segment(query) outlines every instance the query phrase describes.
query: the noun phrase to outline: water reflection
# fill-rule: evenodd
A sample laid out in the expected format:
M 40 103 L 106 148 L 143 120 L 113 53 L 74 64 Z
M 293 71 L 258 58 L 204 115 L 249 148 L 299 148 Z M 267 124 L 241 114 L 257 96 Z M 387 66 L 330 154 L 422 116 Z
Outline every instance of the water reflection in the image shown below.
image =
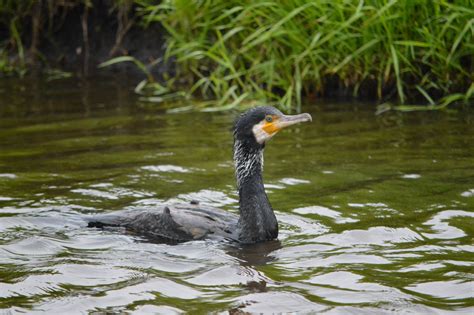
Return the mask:
M 240 245 L 236 244 L 230 245 L 226 248 L 226 253 L 238 259 L 240 264 L 243 266 L 263 266 L 276 260 L 272 253 L 282 248 L 282 244 L 279 240 L 275 240 L 267 242 L 262 243 L 247 245 Z
M 433 218 L 424 223 L 424 225 L 431 226 L 431 229 L 437 233 L 423 233 L 423 237 L 424 236 L 431 239 L 453 239 L 463 237 L 467 234 L 462 230 L 453 226 L 449 225 L 447 221 L 456 217 L 474 218 L 474 213 L 465 211 L 453 210 L 438 212 Z

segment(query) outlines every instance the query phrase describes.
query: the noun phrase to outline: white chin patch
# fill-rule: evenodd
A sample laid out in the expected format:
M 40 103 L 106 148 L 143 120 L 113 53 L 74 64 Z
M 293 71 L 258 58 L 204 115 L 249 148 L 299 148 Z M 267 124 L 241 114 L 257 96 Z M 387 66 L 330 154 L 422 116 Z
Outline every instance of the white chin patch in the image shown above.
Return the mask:
M 252 131 L 254 135 L 256 140 L 259 144 L 263 144 L 267 141 L 272 138 L 273 135 L 268 134 L 268 133 L 263 130 L 263 127 L 265 123 L 264 121 L 253 126 Z

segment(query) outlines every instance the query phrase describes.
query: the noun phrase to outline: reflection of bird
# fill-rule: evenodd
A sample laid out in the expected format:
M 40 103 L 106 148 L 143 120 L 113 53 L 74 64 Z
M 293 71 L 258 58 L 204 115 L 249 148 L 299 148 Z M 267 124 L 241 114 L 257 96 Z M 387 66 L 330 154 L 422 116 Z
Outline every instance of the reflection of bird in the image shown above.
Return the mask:
M 278 224 L 272 208 L 264 189 L 262 174 L 263 162 L 263 150 L 267 141 L 273 137 L 278 131 L 288 126 L 301 122 L 311 121 L 311 116 L 307 113 L 292 116 L 284 115 L 273 107 L 266 106 L 251 109 L 240 116 L 237 120 L 234 127 L 234 159 L 237 183 L 239 194 L 239 205 L 240 217 L 216 208 L 199 205 L 195 203 L 187 204 L 163 206 L 152 211 L 120 211 L 110 214 L 94 216 L 88 219 L 88 227 L 104 227 L 108 226 L 123 227 L 132 232 L 160 241 L 171 241 L 177 242 L 203 238 L 213 235 L 223 236 L 244 243 L 253 243 L 275 239 L 278 235 Z

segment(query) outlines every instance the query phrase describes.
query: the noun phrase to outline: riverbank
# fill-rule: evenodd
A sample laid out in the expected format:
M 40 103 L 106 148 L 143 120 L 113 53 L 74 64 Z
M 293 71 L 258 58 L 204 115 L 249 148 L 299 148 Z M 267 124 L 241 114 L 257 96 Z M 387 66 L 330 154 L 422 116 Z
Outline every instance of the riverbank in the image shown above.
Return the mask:
M 0 72 L 22 74 L 39 69 L 57 69 L 84 75 L 97 71 L 98 65 L 111 59 L 109 70 L 144 74 L 145 79 L 137 90 L 150 102 L 196 96 L 210 100 L 202 106 L 225 110 L 243 104 L 275 103 L 288 110 L 300 108 L 302 98 L 341 97 L 370 99 L 383 103 L 389 101 L 403 106 L 398 109 L 440 109 L 454 103 L 470 104 L 474 95 L 474 47 L 471 42 L 474 31 L 474 10 L 470 0 L 447 3 L 443 1 L 369 1 L 349 4 L 336 1 L 316 3 L 299 0 L 284 3 L 227 1 L 195 2 L 168 1 L 158 4 L 147 1 L 120 1 L 112 0 L 95 2 L 71 1 L 57 2 L 52 6 L 41 0 L 3 5 L 0 21 L 0 35 L 7 39 L 1 43 Z M 417 108 L 405 105 L 428 105 Z
M 145 62 L 152 62 L 163 56 L 164 32 L 158 24 L 145 28 L 141 27 L 136 4 L 132 1 L 118 1 L 112 0 L 96 1 L 87 5 L 82 1 L 58 1 L 51 5 L 46 1 L 28 0 L 30 1 L 15 2 L 0 8 L 0 38 L 6 39 L 0 43 L 0 74 L 7 75 L 21 75 L 47 72 L 52 69 L 63 71 L 79 76 L 95 75 L 99 72 L 98 65 L 111 58 L 124 55 L 132 55 L 136 58 Z M 143 75 L 141 71 L 131 64 L 124 63 L 116 66 L 111 70 Z M 157 74 L 168 71 L 165 63 L 160 63 L 150 70 Z

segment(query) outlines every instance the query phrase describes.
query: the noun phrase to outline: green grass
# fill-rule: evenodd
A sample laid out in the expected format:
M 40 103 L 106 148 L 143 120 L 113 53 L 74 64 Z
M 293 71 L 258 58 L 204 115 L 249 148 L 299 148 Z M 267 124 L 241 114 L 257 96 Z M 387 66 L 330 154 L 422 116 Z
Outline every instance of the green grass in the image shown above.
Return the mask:
M 396 100 L 398 104 L 407 105 L 414 101 L 429 104 L 423 109 L 441 109 L 455 101 L 468 102 L 474 95 L 473 75 L 474 69 L 474 1 L 412 0 L 388 1 L 377 0 L 357 1 L 305 1 L 301 0 L 275 1 L 236 1 L 232 0 L 194 1 L 174 0 L 154 5 L 141 1 L 143 18 L 146 24 L 161 23 L 168 32 L 166 58 L 175 60 L 181 83 L 190 93 L 221 100 L 220 104 L 233 106 L 247 101 L 276 102 L 286 109 L 299 109 L 302 95 L 324 95 L 332 88 L 342 86 L 355 96 L 370 95 L 382 100 Z
M 313 0 L 288 0 L 284 1 L 246 0 L 115 0 L 110 3 L 111 11 L 121 12 L 120 7 L 127 8 L 133 1 L 133 13 L 144 30 L 152 24 L 162 25 L 166 33 L 166 52 L 163 59 L 174 64 L 172 75 L 166 72 L 158 83 L 151 74 L 150 66 L 130 56 L 121 56 L 101 64 L 105 66 L 118 62 L 133 62 L 144 71 L 147 79 L 139 84 L 136 90 L 146 101 L 160 102 L 198 96 L 202 101 L 196 106 L 210 110 L 223 110 L 243 105 L 276 104 L 287 110 L 300 110 L 303 97 L 324 97 L 336 91 L 357 97 L 365 97 L 395 104 L 384 103 L 381 109 L 416 110 L 443 109 L 451 104 L 472 102 L 474 95 L 474 0 Z M 9 30 L 9 38 L 0 39 L 0 73 L 22 73 L 30 66 L 28 56 L 34 55 L 34 49 L 25 46 L 23 40 L 31 29 L 26 22 L 33 21 L 35 0 L 16 1 L 0 0 L 0 26 Z M 94 10 L 94 2 L 89 0 L 56 1 L 50 9 L 43 0 L 43 30 L 51 29 L 55 12 L 79 6 Z

